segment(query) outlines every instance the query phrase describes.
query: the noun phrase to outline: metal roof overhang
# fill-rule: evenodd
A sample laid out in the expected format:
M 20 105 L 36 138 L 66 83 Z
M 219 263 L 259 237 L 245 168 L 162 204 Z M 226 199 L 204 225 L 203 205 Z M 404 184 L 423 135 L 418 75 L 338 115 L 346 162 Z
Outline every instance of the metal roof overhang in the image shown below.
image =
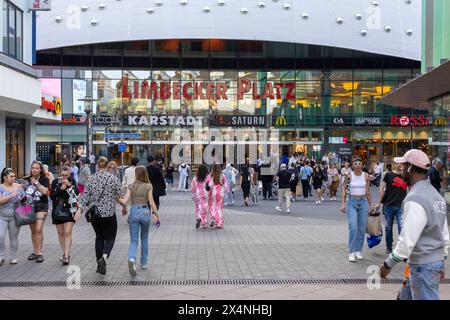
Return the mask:
M 389 93 L 382 98 L 380 102 L 383 104 L 400 107 L 408 107 L 431 108 L 433 100 L 446 94 L 450 94 L 450 60 L 449 60 L 425 74 L 412 80 L 395 90 Z

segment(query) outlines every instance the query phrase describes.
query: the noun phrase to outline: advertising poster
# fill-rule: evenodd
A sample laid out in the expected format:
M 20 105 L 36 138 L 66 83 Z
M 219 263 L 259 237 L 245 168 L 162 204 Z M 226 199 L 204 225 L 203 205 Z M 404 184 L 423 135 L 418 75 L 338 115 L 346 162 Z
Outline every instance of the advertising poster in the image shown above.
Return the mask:
M 85 114 L 85 102 L 78 100 L 83 99 L 88 95 L 87 88 L 87 83 L 85 80 L 73 79 L 73 114 Z M 93 99 L 98 99 L 98 86 L 97 82 L 92 82 L 93 92 Z M 92 113 L 96 115 L 97 102 L 93 102 L 92 107 Z

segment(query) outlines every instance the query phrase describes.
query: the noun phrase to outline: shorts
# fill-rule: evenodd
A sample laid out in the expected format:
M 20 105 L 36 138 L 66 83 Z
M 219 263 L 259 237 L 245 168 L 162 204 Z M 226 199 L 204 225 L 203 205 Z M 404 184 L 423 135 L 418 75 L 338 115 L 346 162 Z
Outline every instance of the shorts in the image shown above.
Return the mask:
M 44 203 L 42 202 L 38 202 L 34 204 L 34 209 L 35 213 L 41 212 L 45 212 L 48 213 L 49 207 L 48 202 Z
M 169 184 L 173 184 L 173 180 L 174 182 L 173 177 L 166 177 L 166 183 Z
M 65 224 L 67 222 L 71 222 L 75 223 L 75 220 L 73 218 L 68 220 L 63 221 L 56 219 L 52 214 L 52 224 L 57 225 Z

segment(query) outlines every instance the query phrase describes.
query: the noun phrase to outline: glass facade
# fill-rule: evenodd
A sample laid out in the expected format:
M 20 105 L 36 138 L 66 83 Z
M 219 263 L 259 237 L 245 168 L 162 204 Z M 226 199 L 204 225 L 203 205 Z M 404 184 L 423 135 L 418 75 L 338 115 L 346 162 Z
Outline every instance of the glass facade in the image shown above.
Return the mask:
M 18 60 L 23 61 L 23 12 L 11 2 L 6 0 L 2 0 L 2 19 L 3 23 L 2 27 L 3 31 L 2 48 L 2 52 L 7 55 Z
M 168 154 L 180 129 L 177 124 L 161 126 L 129 124 L 128 116 L 200 117 L 204 127 L 224 129 L 229 126 L 214 120 L 218 117 L 237 116 L 262 116 L 266 118 L 265 128 L 276 128 L 280 130 L 280 142 L 286 152 L 302 152 L 318 155 L 350 145 L 353 153 L 357 153 L 369 160 L 388 161 L 412 146 L 421 147 L 431 136 L 430 115 L 426 110 L 393 108 L 379 104 L 380 97 L 410 79 L 418 72 L 419 62 L 341 49 L 308 45 L 251 41 L 199 40 L 160 40 L 105 44 L 55 49 L 38 52 L 36 68 L 40 77 L 61 79 L 63 113 L 66 118 L 84 114 L 84 104 L 77 100 L 89 95 L 99 100 L 94 105 L 94 113 L 98 118 L 119 117 L 119 123 L 94 126 L 95 153 L 116 157 L 117 149 L 104 134 L 117 132 L 141 135 L 128 144 L 127 152 L 143 158 L 148 153 Z M 85 130 L 79 130 L 70 123 L 58 127 L 41 124 L 38 128 L 38 142 L 43 143 L 54 142 L 79 144 L 86 141 Z M 408 119 L 408 125 L 398 120 L 405 115 Z

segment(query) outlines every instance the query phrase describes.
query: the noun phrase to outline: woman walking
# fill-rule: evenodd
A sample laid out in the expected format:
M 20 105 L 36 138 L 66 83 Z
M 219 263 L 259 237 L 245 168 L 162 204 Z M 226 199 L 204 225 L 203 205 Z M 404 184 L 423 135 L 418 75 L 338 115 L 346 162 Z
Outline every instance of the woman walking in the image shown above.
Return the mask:
M 130 274 L 134 277 L 137 274 L 136 269 L 136 260 L 139 237 L 140 235 L 141 243 L 141 257 L 140 261 L 141 265 L 141 269 L 148 269 L 148 247 L 149 231 L 151 220 L 151 213 L 148 204 L 150 204 L 152 211 L 156 218 L 158 225 L 159 219 L 158 210 L 153 198 L 153 188 L 150 182 L 146 168 L 143 166 L 138 166 L 135 170 L 135 182 L 129 185 L 125 197 L 120 199 L 119 202 L 125 207 L 131 199 L 131 210 L 127 220 L 129 225 L 130 237 L 130 244 L 128 254 L 128 265 Z
M 196 228 L 199 229 L 200 225 L 204 228 L 208 228 L 208 207 L 209 203 L 208 196 L 209 192 L 211 189 L 211 184 L 208 167 L 203 164 L 197 168 L 197 173 L 193 179 L 191 185 L 191 190 L 193 194 L 192 198 L 195 202 Z
M 209 203 L 212 217 L 212 221 L 210 227 L 223 228 L 224 220 L 223 215 L 224 201 L 225 193 L 229 191 L 225 176 L 222 173 L 222 169 L 220 164 L 214 164 L 210 177 L 211 177 L 210 181 L 212 185 L 209 192 Z
M 28 256 L 28 260 L 40 263 L 44 261 L 42 251 L 44 234 L 43 233 L 43 228 L 45 220 L 48 214 L 49 207 L 48 194 L 50 187 L 49 178 L 45 176 L 44 166 L 41 162 L 34 161 L 31 166 L 30 176 L 26 177 L 25 180 L 28 181 L 27 193 L 33 196 L 33 205 L 36 216 L 36 223 L 30 225 L 31 234 L 34 252 Z
M 96 234 L 95 247 L 97 262 L 97 271 L 101 274 L 106 274 L 106 269 L 107 261 L 113 248 L 115 242 L 117 231 L 116 201 L 125 195 L 123 188 L 118 178 L 107 172 L 108 159 L 104 157 L 100 157 L 97 164 L 98 170 L 88 181 L 85 191 L 80 200 L 80 211 L 85 212 L 94 205 L 98 207 L 99 217 L 93 219 L 92 226 Z
M 61 248 L 63 252 L 63 255 L 61 260 L 63 265 L 68 265 L 70 262 L 70 253 L 72 242 L 72 232 L 75 222 L 79 220 L 81 216 L 77 209 L 78 205 L 78 190 L 74 182 L 70 177 L 70 173 L 71 171 L 69 167 L 64 166 L 60 168 L 60 172 L 58 180 L 54 180 L 51 186 L 51 198 L 53 202 L 52 215 L 52 222 L 56 227 Z
M 348 161 L 346 161 L 344 162 L 344 166 L 341 170 L 341 192 L 345 181 L 346 176 L 348 176 L 352 170 Z
M 330 165 L 330 169 L 328 170 L 328 174 L 331 180 L 330 191 L 330 196 L 331 200 L 336 200 L 337 191 L 339 186 L 340 180 L 340 176 L 339 172 L 336 167 L 336 165 L 337 164 L 333 163 Z
M 295 162 L 292 162 L 290 166 L 290 170 L 289 170 L 292 174 L 290 181 L 291 200 L 293 202 L 297 201 L 296 200 L 296 196 L 297 186 L 299 182 L 299 177 Z
M 18 236 L 20 230 L 20 226 L 16 226 L 14 217 L 15 213 L 15 209 L 19 203 L 19 199 L 25 195 L 22 186 L 19 184 L 15 183 L 15 172 L 10 168 L 4 168 L 1 174 L 0 195 L 0 266 L 6 262 L 5 255 L 5 241 L 7 232 L 9 233 L 10 249 L 10 255 L 9 264 L 17 264 Z
M 325 180 L 323 172 L 319 165 L 317 165 L 314 169 L 313 173 L 311 177 L 311 183 L 316 193 L 316 200 L 315 204 L 319 204 L 321 203 L 322 189 L 323 181 Z
M 107 172 L 119 179 L 120 179 L 120 177 L 118 167 L 115 161 L 112 161 L 108 163 L 107 168 Z
M 343 188 L 341 211 L 347 214 L 349 229 L 349 261 L 353 262 L 364 259 L 361 253 L 363 247 L 365 234 L 368 220 L 369 210 L 371 205 L 370 190 L 370 184 L 369 175 L 362 171 L 363 162 L 360 158 L 356 158 L 353 162 L 353 171 L 346 177 Z M 346 198 L 347 194 L 347 185 L 349 185 L 348 201 Z
M 225 205 L 232 204 L 234 203 L 234 199 L 233 190 L 235 183 L 235 172 L 234 172 L 230 163 L 226 163 L 226 168 L 223 172 L 224 176 L 225 176 L 228 187 L 228 191 L 225 195 Z
M 79 193 L 83 193 L 88 180 L 91 175 L 91 163 L 89 159 L 86 159 L 86 160 L 83 165 L 83 166 L 80 171 L 78 183 L 78 189 Z
M 246 206 L 248 206 L 248 200 L 250 192 L 251 183 L 250 182 L 251 178 L 249 168 L 247 164 L 243 166 L 240 173 L 241 175 L 241 187 L 243 192 L 244 204 Z

